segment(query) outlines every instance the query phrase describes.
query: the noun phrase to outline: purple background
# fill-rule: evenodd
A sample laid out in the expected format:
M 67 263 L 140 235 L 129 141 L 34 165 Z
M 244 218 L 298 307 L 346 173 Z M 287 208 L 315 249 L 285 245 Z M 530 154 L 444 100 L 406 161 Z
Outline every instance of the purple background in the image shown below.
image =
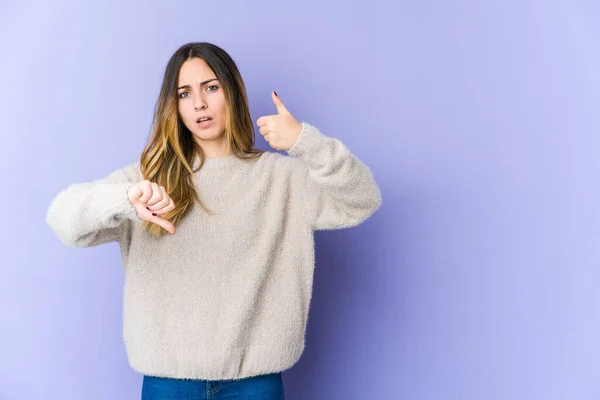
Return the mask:
M 190 41 L 210 41 L 225 48 L 236 60 L 247 85 L 253 119 L 276 112 L 269 91 L 276 90 L 292 114 L 342 141 L 371 168 L 383 194 L 383 207 L 362 225 L 352 229 L 316 233 L 317 262 L 306 349 L 299 362 L 283 375 L 288 399 L 532 400 L 600 399 L 600 201 L 599 178 L 600 78 L 600 9 L 597 1 L 459 1 L 291 2 L 119 2 L 55 1 L 14 1 L 0 5 L 0 102 L 2 146 L 2 276 L 0 280 L 0 399 L 135 399 L 140 397 L 141 376 L 128 367 L 120 330 L 123 277 L 117 243 L 84 249 L 64 247 L 44 221 L 51 199 L 66 185 L 99 178 L 138 158 L 149 133 L 152 113 L 166 61 L 178 46 Z M 259 148 L 269 147 L 257 132 Z

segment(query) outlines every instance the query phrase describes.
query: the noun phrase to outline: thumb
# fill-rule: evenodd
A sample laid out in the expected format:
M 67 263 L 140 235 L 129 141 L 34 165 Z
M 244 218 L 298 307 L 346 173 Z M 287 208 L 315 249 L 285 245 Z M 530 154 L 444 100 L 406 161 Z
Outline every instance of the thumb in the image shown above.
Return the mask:
M 160 226 L 169 232 L 169 233 L 174 234 L 176 233 L 176 229 L 173 223 L 159 216 L 154 216 L 156 217 L 152 217 L 151 222 L 152 222 Z
M 276 92 L 273 91 L 272 94 L 273 103 L 274 103 L 277 109 L 279 115 L 280 114 L 289 113 L 289 112 L 283 103 L 281 99 L 277 96 Z

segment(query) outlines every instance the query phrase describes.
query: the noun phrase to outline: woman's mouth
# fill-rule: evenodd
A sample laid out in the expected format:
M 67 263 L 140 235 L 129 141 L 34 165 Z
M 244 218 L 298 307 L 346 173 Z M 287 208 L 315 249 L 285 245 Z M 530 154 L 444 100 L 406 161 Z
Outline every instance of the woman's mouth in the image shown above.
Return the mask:
M 201 117 L 196 120 L 197 125 L 202 128 L 205 128 L 211 126 L 213 122 L 213 119 L 210 117 Z

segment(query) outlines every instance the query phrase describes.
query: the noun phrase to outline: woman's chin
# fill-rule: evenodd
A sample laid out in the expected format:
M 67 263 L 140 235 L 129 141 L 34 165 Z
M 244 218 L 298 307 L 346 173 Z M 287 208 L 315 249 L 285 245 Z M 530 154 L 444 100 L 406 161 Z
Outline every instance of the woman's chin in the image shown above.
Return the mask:
M 217 140 L 221 139 L 225 137 L 224 132 L 219 133 L 221 134 L 216 134 L 209 131 L 203 130 L 200 132 L 195 132 L 194 135 L 196 138 L 202 141 L 210 141 Z

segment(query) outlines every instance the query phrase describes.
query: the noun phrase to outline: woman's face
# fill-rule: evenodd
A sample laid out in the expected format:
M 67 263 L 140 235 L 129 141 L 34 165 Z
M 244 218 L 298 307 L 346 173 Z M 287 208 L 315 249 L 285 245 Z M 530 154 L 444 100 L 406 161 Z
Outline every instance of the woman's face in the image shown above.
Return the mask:
M 185 61 L 180 70 L 177 84 L 178 110 L 180 118 L 193 135 L 196 141 L 200 143 L 211 141 L 222 141 L 226 140 L 224 133 L 227 113 L 227 106 L 223 89 L 221 84 L 214 73 L 205 61 L 199 58 L 194 58 Z M 205 122 L 199 121 L 203 117 L 210 117 L 209 121 Z

